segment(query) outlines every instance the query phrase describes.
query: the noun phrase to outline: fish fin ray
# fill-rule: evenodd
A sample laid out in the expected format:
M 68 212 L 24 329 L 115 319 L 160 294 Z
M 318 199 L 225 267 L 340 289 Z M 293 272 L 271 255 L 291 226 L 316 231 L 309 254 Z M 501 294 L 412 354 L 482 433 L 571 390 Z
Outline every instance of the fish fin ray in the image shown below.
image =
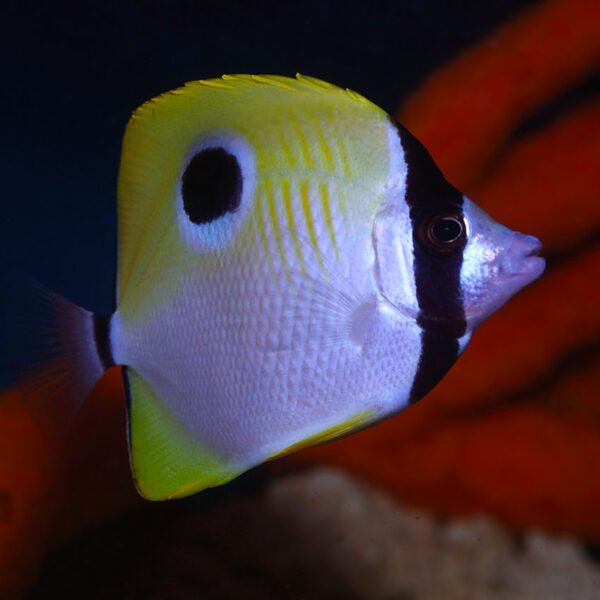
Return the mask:
M 51 439 L 62 436 L 69 427 L 84 401 L 107 367 L 98 348 L 96 319 L 102 319 L 106 327 L 108 322 L 106 317 L 100 317 L 72 302 L 33 279 L 16 277 L 25 281 L 15 286 L 13 281 L 13 293 L 4 296 L 4 318 L 12 320 L 6 327 L 11 346 L 9 361 L 15 382 L 36 425 Z M 108 328 L 103 326 L 104 330 L 108 336 Z

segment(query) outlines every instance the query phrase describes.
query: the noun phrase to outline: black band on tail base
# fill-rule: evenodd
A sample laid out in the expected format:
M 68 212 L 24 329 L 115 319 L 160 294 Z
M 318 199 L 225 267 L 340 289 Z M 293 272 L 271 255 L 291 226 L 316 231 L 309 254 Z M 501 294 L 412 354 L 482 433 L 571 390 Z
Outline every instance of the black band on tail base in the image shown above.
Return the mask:
M 112 354 L 110 340 L 110 320 L 111 316 L 94 315 L 93 319 L 94 327 L 94 334 L 97 351 L 101 362 L 105 370 L 115 365 L 115 363 Z

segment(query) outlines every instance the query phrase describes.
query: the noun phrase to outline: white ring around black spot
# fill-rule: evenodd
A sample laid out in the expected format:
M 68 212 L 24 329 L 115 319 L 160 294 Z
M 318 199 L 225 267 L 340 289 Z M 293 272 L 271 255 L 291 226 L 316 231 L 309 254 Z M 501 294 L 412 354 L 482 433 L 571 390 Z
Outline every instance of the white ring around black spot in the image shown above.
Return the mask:
M 185 156 L 176 185 L 176 213 L 180 234 L 190 248 L 197 252 L 209 252 L 217 250 L 225 246 L 233 240 L 240 229 L 253 202 L 256 179 L 255 157 L 252 147 L 244 138 L 228 133 L 213 133 L 204 135 L 195 142 Z M 201 222 L 193 222 L 185 208 L 182 191 L 183 179 L 186 170 L 195 157 L 206 155 L 217 155 L 217 153 L 206 153 L 210 150 L 221 150 L 220 155 L 234 158 L 239 168 L 241 194 L 236 200 L 235 210 L 224 210 L 215 218 Z

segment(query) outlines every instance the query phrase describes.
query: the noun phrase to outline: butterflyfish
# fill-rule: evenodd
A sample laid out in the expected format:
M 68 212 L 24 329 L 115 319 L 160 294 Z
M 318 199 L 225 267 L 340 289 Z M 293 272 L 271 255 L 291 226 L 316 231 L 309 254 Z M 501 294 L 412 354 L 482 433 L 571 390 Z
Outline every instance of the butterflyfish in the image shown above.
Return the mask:
M 426 395 L 462 353 L 476 326 L 545 270 L 538 240 L 498 224 L 446 180 L 423 145 L 405 128 L 360 94 L 310 77 L 228 75 L 190 83 L 147 102 L 134 112 L 125 130 L 118 182 L 118 256 L 115 311 L 109 316 L 97 316 L 53 292 L 42 290 L 44 328 L 34 340 L 37 354 L 24 368 L 29 385 L 50 410 L 54 402 L 80 404 L 108 367 L 122 364 L 128 399 L 128 435 L 133 476 L 140 494 L 154 500 L 182 497 L 226 482 L 258 464 L 301 447 L 334 439 L 396 414 Z

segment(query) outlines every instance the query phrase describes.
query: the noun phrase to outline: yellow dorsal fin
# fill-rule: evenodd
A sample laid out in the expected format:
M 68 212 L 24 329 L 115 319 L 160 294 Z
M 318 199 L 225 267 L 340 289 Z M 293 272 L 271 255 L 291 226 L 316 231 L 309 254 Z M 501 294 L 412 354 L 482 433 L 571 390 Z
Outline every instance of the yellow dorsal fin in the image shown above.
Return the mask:
M 159 104 L 160 100 L 171 95 L 185 94 L 188 89 L 202 87 L 224 90 L 233 90 L 268 85 L 291 91 L 302 91 L 313 90 L 325 91 L 342 96 L 348 96 L 354 100 L 371 104 L 369 100 L 360 94 L 347 88 L 345 89 L 321 79 L 297 73 L 295 78 L 284 76 L 268 74 L 225 74 L 220 77 L 187 82 L 184 86 L 164 93 L 144 103 L 134 112 L 134 116 L 145 111 L 150 106 Z

